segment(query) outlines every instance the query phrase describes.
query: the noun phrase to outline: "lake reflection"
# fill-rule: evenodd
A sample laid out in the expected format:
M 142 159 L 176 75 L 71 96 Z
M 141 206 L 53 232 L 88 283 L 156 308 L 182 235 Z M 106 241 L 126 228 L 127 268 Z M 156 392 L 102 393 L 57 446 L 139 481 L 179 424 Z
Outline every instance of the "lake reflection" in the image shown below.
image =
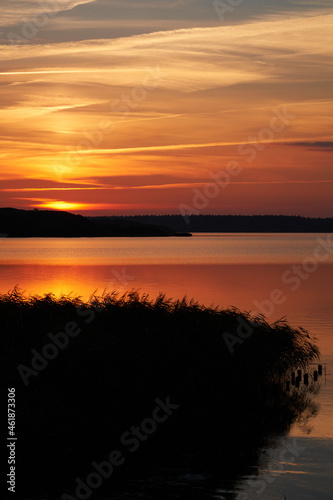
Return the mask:
M 189 238 L 172 237 L 166 238 L 152 237 L 138 238 L 140 237 L 126 238 L 117 237 L 111 238 L 0 238 L 0 257 L 3 264 L 24 264 L 65 265 L 150 264 L 235 264 L 290 263 L 299 262 L 313 255 L 316 248 L 320 246 L 322 255 L 328 252 L 321 247 L 329 235 L 307 234 L 270 234 L 198 233 Z M 327 254 L 325 261 L 333 263 L 333 255 Z

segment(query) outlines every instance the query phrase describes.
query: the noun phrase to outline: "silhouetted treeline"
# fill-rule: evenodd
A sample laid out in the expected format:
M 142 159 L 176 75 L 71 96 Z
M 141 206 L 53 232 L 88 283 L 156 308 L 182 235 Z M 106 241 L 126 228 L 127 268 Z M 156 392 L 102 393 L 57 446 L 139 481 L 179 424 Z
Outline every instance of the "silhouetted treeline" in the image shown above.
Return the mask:
M 89 237 L 112 236 L 190 236 L 192 232 L 270 232 L 274 233 L 327 232 L 333 232 L 333 218 L 308 218 L 297 216 L 282 216 L 194 215 L 185 219 L 182 215 L 154 215 L 85 217 L 62 211 L 42 210 L 21 210 L 10 208 L 0 208 L 0 235 L 11 237 Z
M 225 476 L 230 484 L 235 480 L 248 451 L 259 456 L 259 445 L 271 434 L 289 431 L 290 426 L 309 406 L 308 394 L 301 388 L 286 391 L 286 381 L 292 370 L 319 358 L 318 350 L 304 330 L 291 328 L 284 320 L 269 325 L 262 316 L 254 317 L 234 309 L 207 308 L 193 301 L 182 300 L 172 301 L 161 295 L 154 300 L 133 291 L 122 296 L 112 293 L 100 298 L 93 296 L 87 304 L 75 297 L 25 296 L 17 289 L 0 297 L 0 364 L 2 401 L 7 401 L 7 388 L 15 388 L 16 395 L 17 447 L 17 486 L 23 498 L 60 498 L 61 493 L 68 491 L 76 498 L 90 498 L 75 495 L 76 477 L 84 480 L 92 472 L 96 475 L 100 463 L 107 460 L 113 450 L 118 450 L 118 465 L 99 490 L 100 498 L 111 496 L 105 492 L 121 486 L 122 476 L 150 460 L 165 456 L 176 462 L 181 453 L 217 455 L 212 458 L 219 477 Z M 153 498 L 163 498 L 163 487 L 160 496 Z
M 113 218 L 108 218 L 102 221 L 98 219 L 89 219 L 80 215 L 76 215 L 63 211 L 41 210 L 21 210 L 10 208 L 0 208 L 0 235 L 10 237 L 79 237 L 146 236 L 179 236 L 176 231 L 153 223 L 145 223 L 131 219 Z
M 310 232 L 333 232 L 333 218 L 307 218 L 299 216 L 271 215 L 254 215 L 250 216 L 236 215 L 192 215 L 185 219 L 182 215 L 139 215 L 125 218 L 138 222 L 149 224 L 159 224 L 164 225 L 178 232 L 184 231 L 195 232 L 267 232 L 278 233 L 289 232 L 293 233 Z

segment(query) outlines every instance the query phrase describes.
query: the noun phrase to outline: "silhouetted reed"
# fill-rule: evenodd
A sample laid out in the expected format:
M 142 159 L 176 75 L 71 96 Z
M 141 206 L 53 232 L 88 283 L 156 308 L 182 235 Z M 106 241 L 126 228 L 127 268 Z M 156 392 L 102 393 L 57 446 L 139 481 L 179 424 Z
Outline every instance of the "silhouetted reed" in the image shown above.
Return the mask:
M 285 382 L 292 370 L 319 359 L 319 351 L 306 331 L 301 328 L 293 328 L 283 319 L 270 325 L 263 316 L 252 316 L 235 308 L 223 309 L 204 306 L 193 300 L 171 300 L 161 293 L 155 300 L 135 289 L 120 295 L 115 292 L 92 295 L 87 303 L 71 295 L 58 298 L 51 293 L 43 296 L 26 296 L 16 288 L 0 297 L 1 339 L 1 366 L 3 387 L 15 387 L 17 394 L 17 419 L 19 430 L 21 477 L 26 493 L 30 491 L 50 494 L 70 488 L 75 478 L 88 472 L 91 462 L 105 459 L 112 449 L 120 449 L 120 436 L 128 429 L 150 416 L 156 404 L 156 398 L 163 400 L 168 397 L 180 408 L 142 444 L 137 452 L 128 455 L 123 471 L 144 457 L 176 454 L 184 451 L 218 453 L 225 449 L 224 462 L 225 466 L 244 449 L 256 449 L 267 435 L 286 431 L 311 405 L 311 387 L 286 392 Z M 65 331 L 69 323 L 77 325 L 77 335 L 68 337 L 67 345 L 57 351 L 42 369 L 26 377 L 25 384 L 17 366 L 31 367 L 33 352 L 41 354 L 46 345 L 52 343 L 50 335 Z M 236 336 L 240 318 L 253 332 L 236 345 L 232 354 L 223 336 L 226 331 Z M 109 483 L 115 484 L 122 474 L 120 468 Z

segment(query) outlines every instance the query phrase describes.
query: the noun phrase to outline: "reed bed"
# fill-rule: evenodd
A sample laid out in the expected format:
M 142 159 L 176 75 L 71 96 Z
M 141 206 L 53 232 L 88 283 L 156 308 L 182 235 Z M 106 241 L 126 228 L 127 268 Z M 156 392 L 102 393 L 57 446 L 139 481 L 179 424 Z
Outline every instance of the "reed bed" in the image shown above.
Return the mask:
M 1 374 L 5 387 L 15 387 L 17 394 L 17 418 L 20 423 L 21 458 L 27 491 L 39 484 L 41 491 L 47 491 L 47 485 L 54 484 L 62 490 L 93 461 L 101 460 L 113 449 L 119 449 L 119 438 L 125 431 L 151 415 L 157 399 L 164 400 L 168 398 L 179 407 L 126 462 L 126 467 L 145 457 L 201 450 L 207 452 L 226 450 L 225 464 L 231 455 L 247 447 L 255 447 L 268 435 L 287 431 L 295 421 L 316 412 L 311 399 L 314 388 L 286 392 L 285 383 L 293 370 L 319 360 L 320 354 L 313 338 L 303 328 L 292 328 L 284 318 L 271 324 L 262 316 L 253 316 L 236 308 L 207 307 L 191 299 L 173 300 L 162 294 L 153 299 L 138 290 L 132 290 L 122 294 L 112 293 L 93 294 L 88 301 L 72 295 L 57 297 L 51 294 L 26 296 L 22 290 L 16 288 L 0 297 Z M 52 343 L 50 335 L 66 332 L 69 322 L 76 335 L 68 337 L 66 346 L 57 352 L 42 369 L 24 378 L 18 367 L 32 368 L 32 358 L 37 353 L 42 356 L 46 345 Z M 231 351 L 224 337 L 226 332 L 239 340 Z M 239 322 L 251 332 L 244 338 L 239 337 Z

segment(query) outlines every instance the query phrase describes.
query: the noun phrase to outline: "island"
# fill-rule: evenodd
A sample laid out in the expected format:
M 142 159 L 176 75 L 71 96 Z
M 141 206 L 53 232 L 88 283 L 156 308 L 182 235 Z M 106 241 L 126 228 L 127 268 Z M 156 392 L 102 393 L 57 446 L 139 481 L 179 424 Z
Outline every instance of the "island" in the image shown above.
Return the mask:
M 189 232 L 183 231 L 179 232 L 159 224 L 149 223 L 145 223 L 128 218 L 114 218 L 110 217 L 100 220 L 92 220 L 81 215 L 77 215 L 64 211 L 40 210 L 23 210 L 12 208 L 0 208 L 0 236 L 3 237 L 160 237 L 183 236 L 192 236 Z

